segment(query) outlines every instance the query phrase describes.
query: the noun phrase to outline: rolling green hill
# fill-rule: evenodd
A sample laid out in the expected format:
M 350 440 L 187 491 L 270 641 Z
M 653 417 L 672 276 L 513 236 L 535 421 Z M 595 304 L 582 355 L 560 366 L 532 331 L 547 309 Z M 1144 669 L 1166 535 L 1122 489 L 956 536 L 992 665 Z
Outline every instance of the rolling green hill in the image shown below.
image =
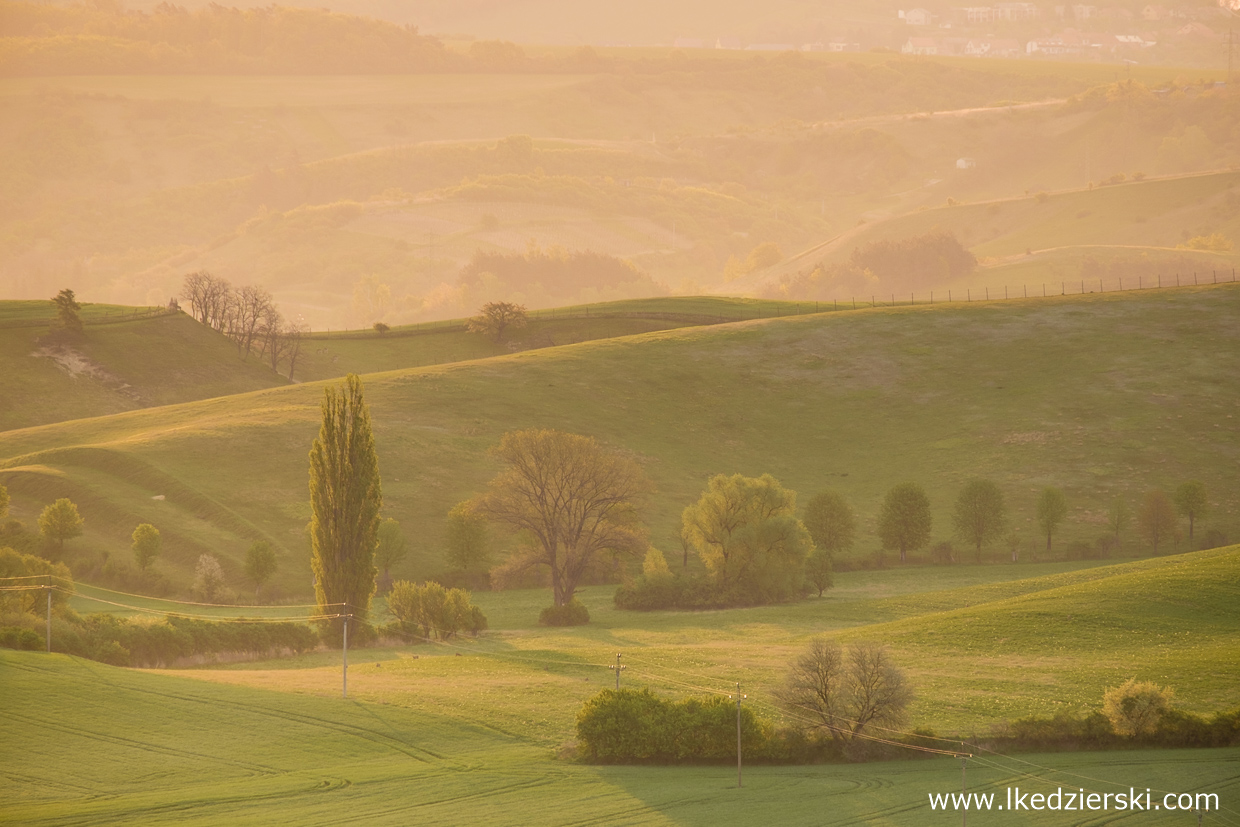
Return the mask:
M 286 380 L 257 359 L 241 360 L 233 343 L 182 314 L 149 315 L 152 309 L 88 304 L 83 305 L 84 334 L 71 340 L 47 337 L 54 310 L 50 301 L 0 301 L 0 431 L 237 393 L 287 384 Z
M 368 375 L 366 381 L 384 482 L 385 513 L 404 524 L 413 550 L 395 574 L 425 576 L 441 572 L 443 517 L 453 504 L 478 492 L 497 468 L 486 452 L 506 430 L 548 426 L 585 433 L 640 454 L 659 489 L 646 511 L 652 542 L 668 551 L 679 514 L 714 473 L 772 474 L 804 497 L 831 487 L 844 493 L 859 513 L 860 539 L 850 558 L 869 561 L 878 550 L 871 523 L 884 492 L 899 481 L 917 480 L 930 492 L 937 539 L 949 537 L 950 506 L 962 482 L 977 475 L 995 479 L 1007 496 L 1025 560 L 1046 546 L 1033 521 L 1033 502 L 1043 485 L 1066 491 L 1071 516 L 1055 542 L 1058 555 L 1073 541 L 1091 542 L 1104 532 L 1107 507 L 1118 496 L 1135 508 L 1146 490 L 1204 480 L 1216 509 L 1207 524 L 1235 536 L 1240 518 L 1232 492 L 1240 486 L 1240 443 L 1235 416 L 1240 390 L 1240 289 L 1220 287 L 844 312 L 667 331 L 512 354 L 493 359 Z M 105 549 L 125 553 L 133 525 L 149 521 L 169 534 L 162 566 L 182 584 L 197 554 L 206 548 L 222 555 L 233 584 L 242 587 L 239 559 L 252 538 L 267 537 L 280 549 L 280 583 L 289 595 L 308 593 L 306 455 L 318 427 L 321 383 L 306 384 L 0 434 L 0 477 L 13 493 L 15 516 L 31 522 L 43 504 L 64 495 L 80 503 L 88 534 L 68 546 L 85 566 Z M 1125 548 L 1147 553 L 1131 532 Z
M 0 301 L 0 431 L 237 393 L 289 383 L 255 356 L 241 359 L 232 343 L 184 315 L 169 315 L 160 309 L 84 304 L 81 314 L 87 326 L 84 335 L 75 339 L 48 338 L 54 315 L 50 301 Z M 528 350 L 667 329 L 814 312 L 816 304 L 721 297 L 668 297 L 587 305 L 532 312 L 530 324 L 497 343 L 466 330 L 464 320 L 397 326 L 382 334 L 372 329 L 307 334 L 294 371 L 296 382 L 478 359 Z
M 749 704 L 765 717 L 778 718 L 771 694 L 788 663 L 810 637 L 825 634 L 884 642 L 918 691 L 909 724 L 975 740 L 1007 718 L 1097 709 L 1103 690 L 1133 676 L 1173 686 L 1180 707 L 1208 714 L 1240 702 L 1235 681 L 1240 623 L 1240 547 L 1106 566 L 1028 565 L 846 573 L 829 595 L 790 606 L 704 612 L 619 612 L 610 605 L 610 588 L 590 587 L 583 596 L 595 618 L 587 628 L 548 629 L 531 626 L 542 592 L 523 591 L 477 594 L 494 627 L 477 640 L 351 652 L 348 701 L 340 699 L 340 653 L 318 652 L 295 658 L 164 672 L 120 669 L 64 656 L 0 650 L 5 699 L 0 748 L 23 759 L 0 770 L 10 784 L 1 820 L 25 825 L 142 823 L 420 823 L 525 824 L 534 807 L 542 823 L 749 824 L 762 814 L 789 824 L 925 824 L 925 792 L 957 788 L 960 763 L 949 758 L 817 767 L 746 767 L 742 792 L 730 767 L 590 767 L 571 762 L 574 716 L 582 702 L 613 681 L 606 663 L 620 650 L 627 662 L 624 684 L 678 697 L 728 692 L 741 680 Z M 1216 792 L 1226 807 L 1240 782 L 1236 748 L 1006 756 L 978 751 L 967 770 L 970 790 L 1080 786 L 1091 791 L 1135 786 Z M 1062 824 L 1062 813 L 1045 813 L 1018 824 Z M 832 804 L 824 821 L 823 796 Z

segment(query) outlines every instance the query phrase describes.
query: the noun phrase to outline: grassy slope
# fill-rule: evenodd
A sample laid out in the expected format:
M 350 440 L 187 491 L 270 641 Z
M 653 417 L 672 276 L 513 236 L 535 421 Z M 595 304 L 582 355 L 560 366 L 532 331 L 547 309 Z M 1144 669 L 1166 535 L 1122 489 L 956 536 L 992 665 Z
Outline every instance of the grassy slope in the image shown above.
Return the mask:
M 116 320 L 147 309 L 112 305 L 84 304 L 82 312 L 88 333 L 69 349 L 87 359 L 96 372 L 73 376 L 46 354 L 42 340 L 55 313 L 47 301 L 0 301 L 0 431 L 238 393 L 287 383 L 254 357 L 242 362 L 231 343 L 185 317 L 142 319 L 118 324 Z M 812 312 L 814 304 L 715 297 L 669 297 L 594 304 L 535 313 L 528 328 L 510 332 L 501 344 L 463 330 L 463 321 L 396 327 L 382 336 L 371 330 L 317 333 L 306 340 L 294 376 L 303 381 L 484 358 L 523 350 L 745 318 L 754 318 Z
M 1118 495 L 1135 507 L 1143 492 L 1198 477 L 1206 483 L 1216 507 L 1210 524 L 1235 532 L 1239 514 L 1227 493 L 1240 486 L 1237 426 L 1240 290 L 1221 287 L 1031 301 L 859 311 L 671 331 L 524 353 L 483 361 L 371 375 L 367 381 L 389 514 L 407 526 L 413 551 L 396 574 L 425 576 L 441 570 L 442 517 L 451 505 L 479 491 L 497 467 L 485 452 L 507 429 L 553 427 L 588 433 L 643 455 L 659 490 L 647 513 L 654 542 L 668 550 L 674 521 L 714 472 L 772 473 L 803 496 L 832 487 L 848 496 L 860 516 L 859 556 L 876 551 L 871 522 L 884 491 L 897 482 L 916 479 L 929 489 L 938 539 L 948 535 L 950 504 L 962 482 L 978 474 L 996 480 L 1007 495 L 1027 557 L 1041 544 L 1033 520 L 1033 499 L 1046 484 L 1065 489 L 1071 514 L 1057 541 L 1094 538 L 1105 530 L 1106 507 Z M 293 593 L 302 593 L 309 571 L 300 533 L 309 515 L 305 492 L 306 453 L 318 427 L 320 385 L 306 385 L 0 434 L 0 475 L 14 495 L 15 514 L 26 520 L 54 496 L 73 496 L 82 505 L 89 531 L 77 547 L 124 549 L 136 521 L 171 527 L 237 562 L 251 537 L 267 535 L 282 549 L 281 583 Z M 197 546 L 166 556 L 172 572 L 186 572 Z
M 463 321 L 397 326 L 383 336 L 367 330 L 312 335 L 307 341 L 296 372 L 299 380 L 333 378 L 352 372 L 360 374 L 486 358 L 521 350 L 534 349 L 726 321 L 808 313 L 816 309 L 813 303 L 703 296 L 699 297 L 671 297 L 607 302 L 532 312 L 528 327 L 507 333 L 503 342 L 497 343 L 462 329 Z
M 958 764 L 949 759 L 821 768 L 748 768 L 743 797 L 732 791 L 727 768 L 590 768 L 553 760 L 552 755 L 572 734 L 572 718 L 580 702 L 611 681 L 605 662 L 620 649 L 629 665 L 624 681 L 677 695 L 726 690 L 738 679 L 759 711 L 772 714 L 770 693 L 789 656 L 822 630 L 888 642 L 919 688 L 912 724 L 965 732 L 1006 716 L 1096 706 L 1103 688 L 1132 675 L 1174 685 L 1183 706 L 1208 711 L 1236 703 L 1237 644 L 1240 548 L 1046 574 L 1046 566 L 939 570 L 915 583 L 894 572 L 846 574 L 828 598 L 780 608 L 700 613 L 620 613 L 606 607 L 606 589 L 587 592 L 596 622 L 579 630 L 532 630 L 527 621 L 543 596 L 522 592 L 478 595 L 499 628 L 482 639 L 440 647 L 353 652 L 349 701 L 340 701 L 338 653 L 160 676 L 61 657 L 0 651 L 6 698 L 0 744 L 8 752 L 21 749 L 24 761 L 1 770 L 11 789 L 2 820 L 25 824 L 108 823 L 351 823 L 528 823 L 529 807 L 537 807 L 540 823 L 745 824 L 773 814 L 787 824 L 922 824 L 925 792 L 951 789 L 958 781 Z M 1130 786 L 1217 792 L 1227 803 L 1239 782 L 1236 750 L 1020 756 L 1027 764 L 993 756 L 969 764 L 970 789 L 1077 787 L 1104 791 Z M 986 584 L 984 575 L 1014 568 L 1041 576 Z M 877 617 L 905 612 L 903 621 L 856 626 L 855 617 Z M 971 607 L 940 611 L 963 600 Z M 1019 824 L 1062 823 L 1030 818 Z
M 42 341 L 48 327 L 29 324 L 51 318 L 50 302 L 26 302 L 0 302 L 0 426 L 1 431 L 47 423 L 244 392 L 283 385 L 286 381 L 254 358 L 245 363 L 237 357 L 236 348 L 222 337 L 183 315 L 115 322 L 117 316 L 136 309 L 85 304 L 82 316 L 87 323 L 83 337 L 67 348 L 90 364 L 90 370 L 75 375 L 48 356 L 48 345 Z
M 925 792 L 954 789 L 959 765 L 950 759 L 818 768 L 747 768 L 745 789 L 737 791 L 729 768 L 592 768 L 554 761 L 536 739 L 393 703 L 360 702 L 210 685 L 184 679 L 120 670 L 56 656 L 0 652 L 7 698 L 0 740 L 9 754 L 20 751 L 24 759 L 1 770 L 10 787 L 1 821 L 26 825 L 101 824 L 255 825 L 273 823 L 398 825 L 444 823 L 495 825 L 538 823 L 552 825 L 586 824 L 681 825 L 751 824 L 776 814 L 782 825 L 837 825 L 862 823 L 925 824 Z M 1026 756 L 1055 771 L 1090 775 L 1094 787 L 1112 790 L 1131 785 L 1229 792 L 1236 783 L 1234 750 Z M 1048 788 L 1077 779 L 1036 770 L 1045 781 L 1021 776 L 1031 768 L 1003 760 L 970 768 L 971 786 L 983 791 L 1010 783 Z M 1030 819 L 1019 824 L 1060 824 L 1055 818 Z
M 1134 676 L 1174 687 L 1180 707 L 1206 714 L 1240 705 L 1240 691 L 1230 677 L 1239 666 L 1240 548 L 1233 548 L 1092 568 L 1029 566 L 921 571 L 918 586 L 894 600 L 869 598 L 864 592 L 888 579 L 886 572 L 841 574 L 839 591 L 789 606 L 703 612 L 621 612 L 612 607 L 610 587 L 591 587 L 582 598 L 593 616 L 589 627 L 545 630 L 532 624 L 546 593 L 522 591 L 474 595 L 492 622 L 492 630 L 478 641 L 466 640 L 408 650 L 372 649 L 350 657 L 350 691 L 365 700 L 397 703 L 533 735 L 551 749 L 571 738 L 576 706 L 613 679 L 606 668 L 620 651 L 627 666 L 624 682 L 674 694 L 729 691 L 740 680 L 764 715 L 778 716 L 771 698 L 788 664 L 813 636 L 828 634 L 844 640 L 874 640 L 889 646 L 917 689 L 909 723 L 943 732 L 983 732 L 1004 719 L 1097 709 L 1104 690 Z M 328 694 L 339 686 L 339 653 L 315 653 L 297 659 L 182 672 L 200 679 L 287 691 Z M 956 577 L 978 585 L 947 589 Z

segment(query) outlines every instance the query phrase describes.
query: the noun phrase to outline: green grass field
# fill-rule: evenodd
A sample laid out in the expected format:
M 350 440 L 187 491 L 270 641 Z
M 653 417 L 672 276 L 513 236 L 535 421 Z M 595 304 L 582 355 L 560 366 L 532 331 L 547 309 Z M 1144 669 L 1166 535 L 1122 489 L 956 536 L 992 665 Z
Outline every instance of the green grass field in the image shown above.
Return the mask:
M 255 356 L 242 360 L 227 339 L 186 317 L 159 315 L 156 308 L 85 304 L 81 313 L 87 328 L 78 341 L 51 344 L 44 340 L 56 313 L 49 301 L 0 301 L 0 431 L 237 393 L 289 383 Z M 811 313 L 818 309 L 814 302 L 792 302 L 705 296 L 655 298 L 591 304 L 531 312 L 531 323 L 498 343 L 464 330 L 464 320 L 397 326 L 383 336 L 372 329 L 313 333 L 305 339 L 293 377 L 299 382 L 486 358 L 509 353 L 689 326 Z
M 83 305 L 84 335 L 72 342 L 44 342 L 54 311 L 49 301 L 0 301 L 0 431 L 238 393 L 288 384 L 257 358 L 241 361 L 233 344 L 183 314 L 124 320 L 140 308 L 87 304 Z
M 827 597 L 787 607 L 693 613 L 622 613 L 610 608 L 610 590 L 592 587 L 583 595 L 595 618 L 587 628 L 546 631 L 529 623 L 545 594 L 525 591 L 475 595 L 493 622 L 481 639 L 350 652 L 349 700 L 340 699 L 340 652 L 169 672 L 119 669 L 66 656 L 0 651 L 5 699 L 0 747 L 23 758 L 0 769 L 10 786 L 0 823 L 284 823 L 655 824 L 750 824 L 760 817 L 790 824 L 919 825 L 951 817 L 929 815 L 927 794 L 959 789 L 959 762 L 946 757 L 856 765 L 747 768 L 742 791 L 728 766 L 685 768 L 589 767 L 571 761 L 574 716 L 583 701 L 613 681 L 607 662 L 622 651 L 625 684 L 675 696 L 727 693 L 739 679 L 750 703 L 765 717 L 778 717 L 770 695 L 788 662 L 811 636 L 824 633 L 887 643 L 918 689 L 909 724 L 973 738 L 1007 717 L 1097 709 L 1103 689 L 1132 676 L 1174 686 L 1184 708 L 1208 713 L 1240 703 L 1236 687 L 1240 546 L 1119 565 L 1051 564 L 843 573 Z M 968 769 L 969 789 L 1004 797 L 1007 785 L 1049 792 L 1058 787 L 1104 792 L 1128 788 L 1217 793 L 1227 810 L 1208 823 L 1232 824 L 1240 781 L 1240 752 L 1236 749 L 1003 755 L 976 750 Z M 1046 813 L 1008 817 L 1017 824 L 1087 823 Z
M 930 493 L 937 540 L 948 537 L 950 506 L 962 482 L 977 475 L 993 478 L 1006 493 L 1026 560 L 1046 546 L 1033 523 L 1033 503 L 1043 485 L 1066 490 L 1071 514 L 1056 541 L 1059 555 L 1071 540 L 1092 541 L 1105 531 L 1106 509 L 1120 495 L 1134 508 L 1147 490 L 1197 478 L 1205 481 L 1216 509 L 1206 524 L 1235 535 L 1240 517 L 1228 492 L 1240 485 L 1236 419 L 1240 291 L 1219 287 L 1003 302 L 885 308 L 689 328 L 524 352 L 492 359 L 369 375 L 366 380 L 384 481 L 385 512 L 405 525 L 413 549 L 395 575 L 426 577 L 442 571 L 441 531 L 448 508 L 479 491 L 497 468 L 486 452 L 506 430 L 549 426 L 589 434 L 642 455 L 659 490 L 645 511 L 653 543 L 673 555 L 670 532 L 711 473 L 771 473 L 805 498 L 822 489 L 840 489 L 858 512 L 861 537 L 851 557 L 866 560 L 878 551 L 871 520 L 886 489 L 902 480 L 920 481 Z M 0 476 L 13 494 L 15 516 L 32 522 L 42 505 L 62 495 L 75 499 L 87 520 L 87 534 L 68 548 L 86 559 L 106 548 L 126 557 L 132 526 L 149 521 L 170 534 L 161 567 L 181 583 L 204 548 L 221 555 L 237 589 L 244 590 L 238 561 L 253 538 L 266 537 L 280 550 L 278 582 L 289 597 L 308 593 L 306 454 L 318 428 L 320 383 L 307 384 L 0 434 Z M 1127 553 L 1150 553 L 1130 530 Z

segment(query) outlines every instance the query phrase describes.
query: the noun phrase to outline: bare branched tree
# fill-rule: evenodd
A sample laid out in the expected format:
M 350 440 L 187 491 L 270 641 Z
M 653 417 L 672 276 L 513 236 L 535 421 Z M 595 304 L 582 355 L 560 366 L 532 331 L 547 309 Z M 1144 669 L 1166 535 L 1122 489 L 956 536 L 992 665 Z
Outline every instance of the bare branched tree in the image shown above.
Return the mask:
M 855 643 L 845 652 L 837 642 L 817 637 L 794 663 L 776 696 L 781 704 L 805 729 L 819 732 L 844 745 L 859 737 L 867 727 L 897 727 L 903 724 L 912 693 L 903 672 L 891 660 L 885 648 L 874 643 Z
M 521 569 L 541 564 L 550 567 L 555 606 L 569 604 L 581 579 L 595 556 L 605 551 L 637 553 L 646 549 L 645 535 L 636 515 L 637 503 L 652 488 L 637 461 L 588 437 L 551 430 L 525 430 L 506 433 L 494 453 L 507 467 L 492 483 L 476 505 L 477 512 L 513 530 L 526 532 L 533 542 L 512 564 Z

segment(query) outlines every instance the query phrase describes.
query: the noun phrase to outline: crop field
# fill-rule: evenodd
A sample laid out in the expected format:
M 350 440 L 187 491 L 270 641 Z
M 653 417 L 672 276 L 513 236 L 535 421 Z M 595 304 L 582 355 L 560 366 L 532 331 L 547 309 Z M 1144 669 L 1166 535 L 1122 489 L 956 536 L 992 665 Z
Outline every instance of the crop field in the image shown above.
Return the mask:
M 1201 478 L 1218 504 L 1208 523 L 1234 538 L 1240 516 L 1227 492 L 1237 487 L 1237 316 L 1240 293 L 1230 285 L 1018 301 L 871 309 L 687 328 L 522 352 L 490 359 L 367 375 L 365 383 L 375 425 L 387 514 L 404 524 L 413 547 L 395 576 L 437 577 L 444 569 L 441 540 L 448 508 L 479 492 L 498 467 L 486 453 L 508 429 L 548 426 L 592 435 L 639 454 L 658 488 L 645 512 L 652 543 L 672 556 L 679 552 L 671 532 L 712 473 L 772 474 L 804 499 L 823 489 L 839 489 L 859 513 L 859 543 L 845 559 L 872 563 L 878 551 L 872 522 L 883 493 L 898 481 L 919 481 L 930 493 L 936 540 L 950 536 L 948 515 L 959 486 L 975 475 L 994 479 L 1006 494 L 1023 559 L 1033 559 L 1046 544 L 1032 520 L 1038 490 L 1052 484 L 1066 491 L 1071 515 L 1055 541 L 1056 557 L 1073 541 L 1091 543 L 1106 530 L 1106 508 L 1118 496 L 1135 508 L 1146 491 Z M 204 550 L 220 555 L 234 582 L 241 583 L 239 558 L 252 540 L 267 537 L 279 551 L 277 581 L 289 596 L 308 594 L 306 454 L 318 428 L 320 382 L 241 395 L 0 433 L 0 478 L 12 492 L 14 516 L 31 522 L 46 502 L 69 495 L 86 517 L 86 536 L 67 545 L 70 559 L 90 560 L 105 549 L 126 555 L 133 526 L 143 521 L 170 529 L 161 565 L 176 582 Z M 1124 540 L 1125 554 L 1150 553 L 1132 531 Z
M 747 767 L 740 791 L 731 767 L 597 767 L 572 761 L 573 720 L 579 705 L 614 679 L 606 666 L 620 650 L 627 666 L 622 682 L 675 696 L 727 693 L 739 680 L 752 706 L 765 717 L 778 717 L 770 695 L 788 660 L 815 634 L 886 642 L 918 689 L 910 724 L 943 732 L 982 733 L 1005 717 L 1096 709 L 1103 689 L 1133 675 L 1173 685 L 1184 708 L 1211 711 L 1236 705 L 1235 673 L 1240 547 L 1224 549 L 1110 566 L 1081 563 L 842 573 L 828 596 L 785 607 L 696 613 L 620 613 L 609 607 L 610 589 L 588 588 L 583 596 L 594 617 L 587 628 L 545 631 L 529 623 L 546 593 L 525 591 L 475 595 L 493 622 L 481 639 L 350 651 L 349 700 L 340 699 L 340 652 L 188 670 L 129 671 L 64 656 L 0 651 L 5 698 L 0 746 L 24 759 L 0 769 L 11 790 L 0 821 L 36 825 L 75 823 L 299 823 L 520 823 L 577 824 L 750 824 L 761 815 L 787 824 L 929 824 L 927 794 L 959 789 L 959 762 L 947 757 L 853 765 Z M 977 750 L 968 764 L 968 789 L 1005 795 L 1004 788 L 1114 791 L 1127 788 L 1216 792 L 1227 810 L 1209 823 L 1230 824 L 1240 786 L 1240 752 L 1230 749 L 1003 755 Z M 1013 824 L 1063 824 L 1063 814 L 1021 814 Z

